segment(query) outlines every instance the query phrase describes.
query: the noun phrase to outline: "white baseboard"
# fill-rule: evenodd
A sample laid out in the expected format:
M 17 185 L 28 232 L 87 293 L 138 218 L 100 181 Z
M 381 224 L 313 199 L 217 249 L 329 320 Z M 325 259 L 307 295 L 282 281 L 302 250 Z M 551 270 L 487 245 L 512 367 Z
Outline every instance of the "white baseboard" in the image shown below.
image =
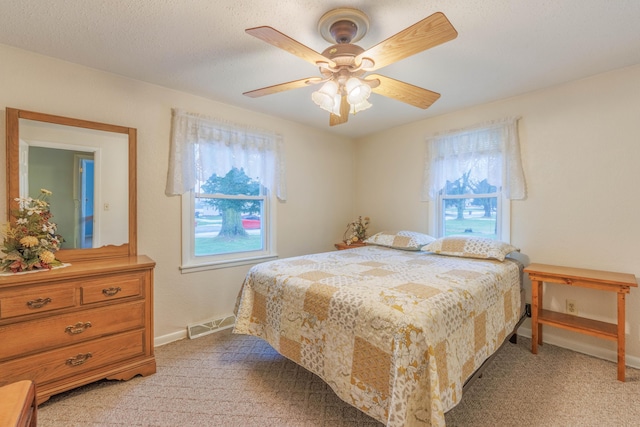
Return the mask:
M 157 347 L 168 344 L 175 341 L 181 340 L 187 338 L 187 332 L 186 328 L 183 330 L 179 331 L 161 336 L 155 337 L 154 340 L 154 347 Z
M 552 334 L 544 334 L 543 342 L 595 357 L 616 363 L 617 363 L 617 352 L 607 349 L 583 343 L 579 341 L 571 339 L 554 337 Z M 630 367 L 640 369 L 640 358 L 633 356 L 626 355 L 626 365 Z M 518 334 L 524 337 L 531 338 L 531 329 L 523 326 L 518 329 Z

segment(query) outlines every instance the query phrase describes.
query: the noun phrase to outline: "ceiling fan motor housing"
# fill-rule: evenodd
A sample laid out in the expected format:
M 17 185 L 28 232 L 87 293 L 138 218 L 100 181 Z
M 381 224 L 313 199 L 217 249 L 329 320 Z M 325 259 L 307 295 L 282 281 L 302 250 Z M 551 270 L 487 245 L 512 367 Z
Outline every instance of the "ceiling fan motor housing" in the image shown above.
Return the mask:
M 357 31 L 357 26 L 353 21 L 347 20 L 341 20 L 332 24 L 329 31 L 336 43 L 341 44 L 346 43 L 350 43 L 356 35 Z
M 349 58 L 353 58 L 363 52 L 364 52 L 364 49 L 357 45 L 351 44 L 336 44 L 329 47 L 322 52 L 322 55 L 329 58 L 335 62 L 339 65 L 348 65 Z

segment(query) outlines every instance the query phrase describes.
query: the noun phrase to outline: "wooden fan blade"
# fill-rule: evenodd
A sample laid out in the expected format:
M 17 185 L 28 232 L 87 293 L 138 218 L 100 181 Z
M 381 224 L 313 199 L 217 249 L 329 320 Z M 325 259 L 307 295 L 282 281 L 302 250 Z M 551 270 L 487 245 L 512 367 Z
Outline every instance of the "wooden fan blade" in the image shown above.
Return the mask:
M 285 91 L 299 88 L 304 87 L 322 82 L 324 79 L 317 77 L 312 77 L 303 79 L 289 82 L 266 87 L 250 91 L 243 93 L 244 95 L 254 98 L 277 93 Z
M 320 63 L 328 63 L 332 68 L 336 66 L 335 62 L 306 46 L 302 44 L 269 26 L 264 26 L 246 29 L 245 32 L 276 47 L 280 48 L 309 62 L 314 65 L 318 65 Z
M 368 58 L 375 62 L 373 66 L 365 70 L 372 71 L 378 69 L 405 58 L 451 40 L 457 37 L 458 33 L 443 13 L 437 12 L 376 45 L 358 55 L 355 60 L 356 64 L 360 64 L 363 58 Z
M 431 106 L 439 98 L 441 94 L 387 77 L 381 75 L 373 74 L 366 77 L 365 81 L 375 80 L 379 80 L 381 84 L 372 87 L 372 92 L 395 99 L 420 108 L 425 109 Z
M 349 110 L 349 105 L 347 99 L 347 97 L 343 95 L 341 99 L 340 111 L 340 115 L 336 115 L 330 112 L 330 126 L 333 126 L 348 122 Z

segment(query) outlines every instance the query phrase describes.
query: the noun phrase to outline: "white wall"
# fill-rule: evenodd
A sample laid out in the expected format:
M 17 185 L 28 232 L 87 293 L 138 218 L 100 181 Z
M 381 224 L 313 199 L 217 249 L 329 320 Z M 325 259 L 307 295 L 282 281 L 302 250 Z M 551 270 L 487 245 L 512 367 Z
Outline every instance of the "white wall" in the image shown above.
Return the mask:
M 509 116 L 520 116 L 519 131 L 528 196 L 525 200 L 512 202 L 511 241 L 535 262 L 623 272 L 640 275 L 640 65 L 582 80 L 403 126 L 359 140 L 356 151 L 357 164 L 356 175 L 357 213 L 371 216 L 373 231 L 384 229 L 409 229 L 426 232 L 428 228 L 428 203 L 419 202 L 426 137 L 435 133 Z M 544 306 L 564 312 L 566 298 L 576 300 L 580 315 L 616 323 L 616 294 L 584 289 L 574 289 L 550 285 L 545 292 Z M 545 341 L 613 360 L 616 356 L 616 343 L 544 326 Z M 640 368 L 640 289 L 634 288 L 627 297 L 627 363 Z M 520 331 L 530 334 L 530 324 L 527 320 Z M 531 298 L 530 283 L 527 279 L 527 299 Z
M 314 252 L 333 250 L 333 244 L 341 239 L 344 228 L 353 216 L 353 142 L 291 122 L 247 111 L 192 95 L 94 70 L 9 47 L 0 44 L 0 115 L 8 107 L 137 128 L 138 132 L 138 252 L 149 256 L 157 262 L 155 273 L 155 334 L 157 344 L 184 336 L 188 324 L 231 313 L 244 276 L 249 266 L 186 274 L 180 274 L 180 198 L 164 196 L 168 160 L 171 108 L 179 107 L 185 110 L 281 133 L 284 139 L 287 168 L 288 201 L 277 205 L 277 246 L 280 256 L 290 256 Z M 5 149 L 0 147 L 0 188 L 5 188 Z M 5 141 L 5 119 L 0 121 L 0 141 Z M 0 200 L 0 210 L 6 213 L 6 201 L 3 190 Z

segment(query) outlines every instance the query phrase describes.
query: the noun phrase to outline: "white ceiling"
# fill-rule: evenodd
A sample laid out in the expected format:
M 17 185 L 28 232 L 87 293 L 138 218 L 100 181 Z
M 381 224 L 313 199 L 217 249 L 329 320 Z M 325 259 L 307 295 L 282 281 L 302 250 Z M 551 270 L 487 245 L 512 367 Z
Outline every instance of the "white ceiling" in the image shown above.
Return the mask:
M 121 0 L 0 0 L 0 43 L 201 96 L 243 108 L 295 121 L 350 137 L 358 137 L 384 129 L 478 104 L 490 102 L 615 69 L 640 63 L 640 0 L 341 0 Z M 329 128 L 328 114 L 313 104 L 311 94 L 317 87 L 302 88 L 254 99 L 241 95 L 246 91 L 302 78 L 319 76 L 318 70 L 306 61 L 246 34 L 243 29 L 265 25 L 273 27 L 320 53 L 329 45 L 317 32 L 318 19 L 326 12 L 337 7 L 355 7 L 366 13 L 372 23 L 368 32 L 357 44 L 367 49 L 437 11 L 444 12 L 459 33 L 456 39 L 380 69 L 377 73 L 440 93 L 441 97 L 431 108 L 424 110 L 375 94 L 369 98 L 374 107 L 351 117 L 348 123 Z

